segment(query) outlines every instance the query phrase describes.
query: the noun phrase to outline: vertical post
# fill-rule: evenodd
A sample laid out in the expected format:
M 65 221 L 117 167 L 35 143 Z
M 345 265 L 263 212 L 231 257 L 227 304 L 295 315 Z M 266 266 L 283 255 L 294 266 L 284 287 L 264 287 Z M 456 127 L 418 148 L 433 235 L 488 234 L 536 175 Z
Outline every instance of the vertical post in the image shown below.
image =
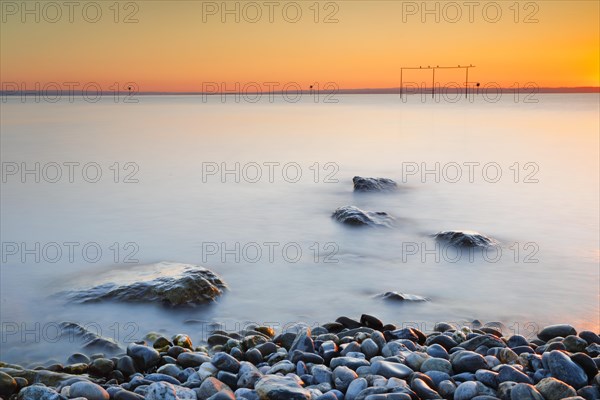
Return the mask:
M 433 67 L 433 73 L 432 90 L 432 98 L 434 98 L 435 88 L 435 67 Z
M 402 101 L 403 91 L 403 68 L 401 68 L 401 75 L 400 79 L 401 77 L 400 88 L 400 97 Z
M 469 67 L 466 67 L 466 72 L 465 89 L 465 98 L 468 98 L 468 77 Z

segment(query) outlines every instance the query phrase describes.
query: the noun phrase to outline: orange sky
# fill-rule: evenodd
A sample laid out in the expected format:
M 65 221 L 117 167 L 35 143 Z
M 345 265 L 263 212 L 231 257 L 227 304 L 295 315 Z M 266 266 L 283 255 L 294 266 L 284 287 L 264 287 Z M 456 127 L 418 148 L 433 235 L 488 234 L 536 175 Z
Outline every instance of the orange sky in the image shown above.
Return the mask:
M 423 2 L 352 0 L 333 2 L 271 2 L 273 14 L 270 22 L 268 1 L 246 2 L 229 1 L 226 6 L 240 11 L 222 16 L 223 2 L 145 0 L 119 3 L 119 16 L 115 15 L 114 1 L 98 1 L 102 14 L 95 23 L 87 22 L 96 17 L 96 10 L 90 5 L 84 16 L 83 5 L 94 2 L 82 1 L 73 11 L 73 22 L 69 22 L 69 8 L 60 0 L 62 17 L 58 17 L 55 10 L 37 2 L 27 2 L 28 9 L 34 11 L 37 3 L 40 22 L 35 21 L 35 12 L 23 15 L 22 2 L 2 2 L 0 46 L 0 70 L 2 82 L 25 82 L 27 89 L 34 89 L 34 82 L 97 82 L 107 90 L 112 83 L 135 82 L 141 91 L 198 91 L 205 82 L 224 82 L 232 89 L 235 83 L 259 82 L 298 83 L 304 88 L 311 84 L 333 82 L 340 88 L 399 87 L 400 66 L 473 64 L 472 80 L 484 83 L 495 82 L 503 86 L 532 82 L 540 87 L 599 86 L 600 10 L 599 1 L 479 1 L 471 10 L 466 1 L 426 3 L 428 8 L 438 7 L 438 13 L 424 14 Z M 438 72 L 438 82 L 464 81 L 464 74 L 451 71 Z M 416 72 L 404 76 L 405 80 L 430 83 L 430 73 Z M 254 24 L 248 20 L 255 17 L 258 8 L 263 14 Z M 123 23 L 129 13 L 139 22 Z M 323 21 L 333 12 L 332 23 Z M 296 18 L 298 8 L 303 14 Z

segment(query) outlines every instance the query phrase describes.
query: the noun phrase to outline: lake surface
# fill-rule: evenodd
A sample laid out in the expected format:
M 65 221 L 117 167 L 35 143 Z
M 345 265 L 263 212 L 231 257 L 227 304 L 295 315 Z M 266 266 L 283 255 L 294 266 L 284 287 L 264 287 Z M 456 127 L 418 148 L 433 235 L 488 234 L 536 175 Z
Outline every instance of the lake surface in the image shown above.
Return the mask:
M 403 103 L 397 95 L 336 95 L 337 104 L 307 96 L 294 103 L 265 97 L 254 103 L 215 96 L 139 96 L 138 104 L 116 103 L 109 96 L 94 104 L 81 100 L 37 103 L 13 98 L 1 104 L 1 152 L 3 179 L 1 195 L 2 266 L 0 272 L 2 339 L 0 359 L 24 364 L 53 358 L 61 362 L 80 347 L 75 341 L 56 340 L 56 323 L 72 320 L 124 343 L 142 338 L 147 332 L 188 333 L 197 341 L 206 336 L 206 323 L 214 322 L 226 329 L 237 330 L 246 322 L 266 323 L 281 328 L 298 320 L 317 325 L 345 315 L 355 318 L 366 312 L 398 325 L 413 323 L 429 331 L 435 322 L 501 321 L 510 330 L 530 336 L 544 324 L 568 322 L 581 329 L 599 330 L 599 96 L 595 94 L 538 94 L 533 104 L 505 93 L 497 103 L 478 97 L 473 101 L 437 102 L 415 96 Z M 112 269 L 164 261 L 201 264 L 220 274 L 231 289 L 215 305 L 175 311 L 158 305 L 97 304 L 68 305 L 51 294 L 88 282 Z M 430 234 L 449 229 L 473 229 L 499 240 L 501 252 L 470 257 L 436 249 Z M 370 211 L 386 211 L 397 218 L 391 229 L 350 229 L 329 218 L 335 208 L 351 204 Z M 394 178 L 402 188 L 393 194 L 354 194 L 352 176 Z M 430 297 L 426 303 L 385 302 L 375 296 L 388 290 Z

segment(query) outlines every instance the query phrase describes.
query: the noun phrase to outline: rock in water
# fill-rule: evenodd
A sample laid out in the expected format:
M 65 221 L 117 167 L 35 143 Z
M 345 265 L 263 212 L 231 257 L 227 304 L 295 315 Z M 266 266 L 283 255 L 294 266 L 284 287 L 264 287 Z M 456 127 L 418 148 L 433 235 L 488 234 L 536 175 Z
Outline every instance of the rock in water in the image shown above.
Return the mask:
M 398 189 L 396 182 L 390 179 L 384 178 L 366 178 L 358 176 L 353 177 L 354 191 L 359 192 L 380 192 L 384 191 L 386 192 L 393 191 Z
M 474 231 L 442 231 L 433 235 L 437 241 L 446 243 L 453 246 L 462 247 L 478 247 L 483 248 L 498 245 L 497 241 L 482 234 Z
M 425 297 L 417 295 L 403 293 L 399 293 L 394 291 L 388 292 L 375 296 L 381 298 L 385 300 L 398 301 L 415 301 L 420 302 L 425 301 L 429 301 L 429 299 Z
M 162 263 L 135 267 L 124 270 L 113 270 L 100 277 L 101 283 L 89 288 L 64 293 L 71 302 L 84 303 L 105 301 L 140 302 L 158 302 L 170 306 L 179 306 L 203 304 L 213 301 L 222 294 L 226 286 L 220 276 L 205 268 L 188 264 L 172 263 Z
M 331 217 L 342 223 L 353 226 L 377 226 L 390 227 L 395 218 L 384 212 L 377 212 L 365 211 L 353 206 L 344 206 L 335 210 Z
M 67 340 L 72 341 L 76 338 L 80 339 L 82 343 L 82 348 L 89 351 L 97 351 L 110 354 L 116 353 L 121 350 L 120 346 L 113 339 L 100 336 L 84 327 L 76 323 L 70 322 L 60 322 L 61 333 L 61 337 Z M 90 362 L 87 356 L 83 356 L 80 362 L 85 362 L 86 364 Z

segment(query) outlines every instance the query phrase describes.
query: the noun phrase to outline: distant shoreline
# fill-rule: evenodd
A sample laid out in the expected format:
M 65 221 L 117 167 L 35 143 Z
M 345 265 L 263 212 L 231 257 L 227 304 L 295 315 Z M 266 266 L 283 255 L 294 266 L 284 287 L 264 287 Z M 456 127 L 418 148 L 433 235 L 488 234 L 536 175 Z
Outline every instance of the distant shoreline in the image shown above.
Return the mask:
M 353 89 L 333 89 L 311 90 L 270 91 L 226 92 L 203 92 L 199 91 L 185 92 L 155 91 L 148 91 L 132 92 L 133 95 L 194 95 L 221 96 L 226 95 L 230 96 L 241 95 L 268 94 L 278 95 L 307 94 L 376 94 L 389 94 L 400 95 L 400 87 L 396 88 L 375 88 Z M 584 87 L 530 88 L 494 87 L 480 90 L 480 92 L 486 91 L 491 92 L 502 91 L 500 92 L 531 94 L 535 93 L 550 94 L 600 94 L 600 87 Z M 15 91 L 4 91 L 0 90 L 0 96 L 47 95 L 45 96 L 61 94 L 69 91 L 40 91 L 30 90 L 14 92 Z M 404 88 L 404 95 L 425 94 L 431 94 L 431 88 Z M 464 93 L 464 89 L 460 88 L 450 87 L 442 89 L 436 89 L 436 93 L 443 92 L 447 94 L 452 93 Z M 126 91 L 107 91 L 104 93 L 99 93 L 100 96 L 111 96 L 115 94 L 126 95 L 130 93 Z M 478 93 L 475 89 L 469 87 L 469 94 Z M 78 96 L 82 95 L 74 91 L 73 95 Z

